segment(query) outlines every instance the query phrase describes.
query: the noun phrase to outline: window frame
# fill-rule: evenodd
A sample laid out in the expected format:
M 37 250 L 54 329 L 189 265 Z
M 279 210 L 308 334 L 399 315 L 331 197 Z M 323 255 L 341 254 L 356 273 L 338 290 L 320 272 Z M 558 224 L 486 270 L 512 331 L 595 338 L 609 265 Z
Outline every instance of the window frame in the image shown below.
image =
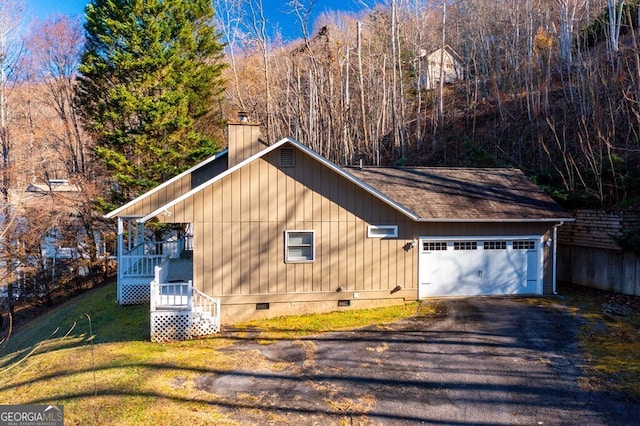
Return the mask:
M 461 241 L 454 241 L 453 248 L 454 251 L 461 251 L 478 250 L 478 240 L 463 240 Z
M 513 240 L 512 243 L 512 250 L 525 250 L 529 251 L 538 249 L 537 248 L 536 241 L 534 240 Z
M 284 260 L 286 264 L 293 263 L 311 263 L 315 262 L 316 256 L 316 247 L 315 230 L 303 230 L 294 229 L 290 230 L 284 230 Z M 311 244 L 290 244 L 290 234 L 311 234 Z M 311 250 L 311 258 L 293 257 L 290 254 L 290 248 L 305 248 L 310 246 Z
M 367 238 L 398 238 L 398 225 L 368 225 L 367 230 Z M 372 233 L 372 230 L 382 230 L 384 229 L 388 229 L 391 231 L 383 234 Z

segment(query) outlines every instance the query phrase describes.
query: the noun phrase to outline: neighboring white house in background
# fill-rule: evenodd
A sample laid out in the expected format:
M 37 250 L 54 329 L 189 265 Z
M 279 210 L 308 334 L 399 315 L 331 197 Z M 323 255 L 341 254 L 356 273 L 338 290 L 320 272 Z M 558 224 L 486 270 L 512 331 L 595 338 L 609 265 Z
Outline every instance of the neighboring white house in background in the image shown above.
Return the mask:
M 87 238 L 87 233 L 77 217 L 78 213 L 75 206 L 81 194 L 81 188 L 77 185 L 71 183 L 66 179 L 51 179 L 46 183 L 31 183 L 27 185 L 26 190 L 21 199 L 22 203 L 26 205 L 40 204 L 45 208 L 50 208 L 53 204 L 59 213 L 65 212 L 68 220 L 58 226 L 52 226 L 41 239 L 41 254 L 45 269 L 48 263 L 55 265 L 57 260 L 68 261 L 75 259 L 88 259 L 88 243 L 92 238 L 96 249 L 98 258 L 103 259 L 114 253 L 116 247 L 108 247 L 106 234 L 111 233 L 111 229 L 96 223 L 93 236 Z M 77 265 L 79 276 L 87 276 L 90 270 L 85 266 Z M 76 237 L 69 239 L 69 235 L 62 235 L 71 232 Z
M 429 90 L 439 87 L 441 75 L 445 84 L 455 82 L 460 80 L 464 77 L 462 59 L 453 49 L 446 45 L 444 49 L 438 49 L 428 55 L 425 49 L 421 51 L 417 60 L 422 61 L 422 70 L 419 80 L 420 87 Z
M 49 203 L 56 203 L 62 208 L 69 210 L 68 215 L 74 214 L 73 209 L 67 206 L 69 200 L 77 198 L 81 190 L 77 185 L 70 184 L 67 179 L 51 179 L 46 183 L 39 184 L 35 183 L 28 184 L 22 202 L 26 204 L 41 203 L 45 200 Z M 62 237 L 61 230 L 56 227 L 52 227 L 42 238 L 41 245 L 41 253 L 43 260 L 51 259 L 71 259 L 80 257 L 78 246 L 72 247 L 65 247 L 61 245 Z

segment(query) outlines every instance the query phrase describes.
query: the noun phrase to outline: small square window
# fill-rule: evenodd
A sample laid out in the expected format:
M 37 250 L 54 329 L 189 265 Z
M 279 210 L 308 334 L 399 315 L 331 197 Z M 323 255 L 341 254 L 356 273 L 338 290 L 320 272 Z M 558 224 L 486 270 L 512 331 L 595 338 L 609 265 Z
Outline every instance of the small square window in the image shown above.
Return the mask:
M 516 250 L 534 250 L 535 248 L 535 241 L 531 240 L 521 240 L 517 241 L 513 241 L 513 249 Z
M 313 262 L 315 259 L 315 232 L 312 230 L 293 230 L 289 231 L 285 231 L 285 263 L 298 263 Z
M 506 250 L 506 241 L 484 241 L 483 246 L 484 250 Z
M 368 238 L 398 238 L 398 225 L 369 225 L 368 228 Z
M 477 250 L 477 242 L 475 241 L 465 241 L 461 242 L 454 242 L 454 250 Z
M 257 303 L 256 306 L 256 310 L 269 310 L 270 308 L 270 304 L 268 303 Z
M 350 306 L 350 300 L 338 300 L 338 306 L 341 307 L 346 307 Z
M 423 251 L 446 251 L 447 249 L 447 243 L 445 242 L 430 242 L 424 241 L 423 244 Z

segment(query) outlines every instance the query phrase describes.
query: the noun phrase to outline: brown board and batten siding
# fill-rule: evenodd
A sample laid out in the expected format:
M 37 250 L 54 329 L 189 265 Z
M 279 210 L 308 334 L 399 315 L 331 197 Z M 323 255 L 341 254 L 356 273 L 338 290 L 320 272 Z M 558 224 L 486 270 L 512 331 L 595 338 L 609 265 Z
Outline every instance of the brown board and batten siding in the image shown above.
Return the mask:
M 171 215 L 159 216 L 159 220 L 194 224 L 194 284 L 207 294 L 223 297 L 223 303 L 240 296 L 243 303 L 251 303 L 251 295 L 258 301 L 267 296 L 278 295 L 287 300 L 304 300 L 314 293 L 333 293 L 336 300 L 342 298 L 336 290 L 340 287 L 345 291 L 388 291 L 399 285 L 410 290 L 414 299 L 417 282 L 417 257 L 413 251 L 402 250 L 404 245 L 413 239 L 414 222 L 301 151 L 296 153 L 295 167 L 279 167 L 279 149 L 238 169 L 169 208 Z M 310 263 L 284 263 L 284 234 L 285 230 L 314 230 L 316 240 L 315 262 Z M 398 225 L 400 236 L 396 239 L 365 238 L 369 225 Z
M 221 298 L 224 305 L 260 303 L 299 302 L 352 299 L 355 291 L 360 299 L 417 299 L 419 248 L 407 248 L 406 244 L 421 236 L 491 236 L 550 235 L 550 224 L 534 222 L 521 223 L 417 222 L 303 152 L 296 149 L 294 167 L 280 167 L 280 150 L 275 150 L 237 169 L 170 208 L 172 214 L 158 219 L 176 222 L 194 222 L 194 285 L 205 293 Z M 284 263 L 284 230 L 315 230 L 315 261 L 311 263 Z M 367 238 L 368 225 L 398 225 L 398 238 Z M 402 291 L 390 292 L 397 286 L 402 286 Z
M 108 214 L 107 217 L 111 217 L 142 216 L 156 210 L 188 192 L 197 186 L 211 179 L 221 173 L 228 168 L 228 160 L 226 152 L 221 152 L 208 161 L 181 174 L 137 198 L 120 208 Z
M 417 260 L 414 255 L 401 249 L 412 236 L 402 236 L 402 229 L 411 229 L 411 220 L 358 188 L 353 184 L 304 154 L 298 152 L 295 167 L 283 168 L 278 167 L 279 152 L 275 151 L 223 178 L 192 198 L 196 209 L 193 216 L 194 228 L 194 281 L 208 294 L 219 296 L 243 296 L 243 303 L 247 301 L 246 296 L 286 294 L 288 299 L 295 298 L 293 294 L 328 292 L 335 293 L 339 286 L 345 291 L 390 290 L 399 284 L 408 289 L 416 286 Z M 315 234 L 315 261 L 311 263 L 284 263 L 284 230 L 313 230 Z M 366 238 L 368 224 L 398 224 L 401 234 L 398 239 L 382 239 Z M 184 216 L 185 222 L 191 218 Z
M 191 175 L 186 175 L 159 189 L 138 200 L 137 202 L 132 203 L 117 214 L 120 216 L 130 216 L 143 215 L 149 212 L 157 209 L 192 189 L 191 186 Z

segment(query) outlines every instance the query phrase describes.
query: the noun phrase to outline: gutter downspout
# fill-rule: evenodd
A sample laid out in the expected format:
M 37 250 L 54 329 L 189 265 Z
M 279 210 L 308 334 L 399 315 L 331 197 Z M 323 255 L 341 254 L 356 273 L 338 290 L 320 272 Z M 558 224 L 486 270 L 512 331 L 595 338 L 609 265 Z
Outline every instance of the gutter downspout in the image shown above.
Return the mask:
M 557 249 L 558 245 L 557 240 L 557 235 L 558 227 L 564 225 L 564 222 L 562 221 L 553 226 L 553 257 L 552 280 L 552 284 L 553 288 L 552 290 L 554 295 L 557 295 L 557 289 L 556 291 L 557 283 Z

